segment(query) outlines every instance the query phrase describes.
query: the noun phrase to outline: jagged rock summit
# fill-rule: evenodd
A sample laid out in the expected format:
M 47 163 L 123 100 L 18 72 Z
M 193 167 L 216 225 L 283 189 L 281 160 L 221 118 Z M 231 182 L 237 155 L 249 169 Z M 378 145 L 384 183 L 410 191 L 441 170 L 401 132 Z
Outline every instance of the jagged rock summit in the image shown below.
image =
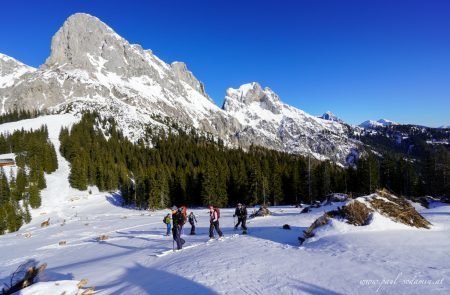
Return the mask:
M 251 83 L 241 85 L 238 89 L 231 88 L 227 89 L 223 109 L 230 112 L 237 111 L 244 108 L 245 109 L 253 103 L 257 103 L 261 108 L 269 111 L 275 114 L 279 114 L 281 112 L 282 106 L 278 95 L 274 93 L 271 89 L 267 87 L 264 89 L 256 81 Z
M 347 125 L 314 117 L 282 102 L 277 94 L 267 87 L 263 88 L 256 82 L 245 84 L 236 89 L 228 88 L 222 109 L 218 107 L 207 94 L 203 83 L 196 78 L 183 62 L 175 62 L 168 64 L 161 60 L 150 50 L 145 50 L 139 45 L 131 44 L 112 29 L 96 17 L 81 12 L 69 17 L 53 37 L 51 47 L 51 54 L 43 65 L 37 70 L 18 63 L 9 66 L 16 74 L 11 82 L 0 84 L 0 99 L 3 103 L 3 113 L 17 108 L 79 113 L 86 111 L 95 111 L 104 117 L 114 117 L 125 135 L 134 141 L 144 137 L 146 126 L 150 125 L 165 129 L 167 122 L 158 118 L 168 118 L 184 126 L 191 126 L 202 132 L 207 132 L 223 140 L 227 145 L 247 147 L 253 144 L 292 153 L 311 154 L 319 158 L 326 158 L 343 162 L 352 149 L 358 146 L 359 142 L 349 139 Z

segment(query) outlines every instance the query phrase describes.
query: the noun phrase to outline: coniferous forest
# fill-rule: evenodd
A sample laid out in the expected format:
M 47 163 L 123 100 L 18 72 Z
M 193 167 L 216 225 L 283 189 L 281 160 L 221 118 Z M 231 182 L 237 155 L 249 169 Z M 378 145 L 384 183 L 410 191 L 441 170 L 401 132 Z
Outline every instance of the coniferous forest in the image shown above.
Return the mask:
M 44 173 L 52 173 L 57 169 L 58 165 L 55 148 L 49 141 L 47 127 L 44 126 L 34 131 L 15 131 L 14 133 L 6 135 L 0 135 L 0 154 L 11 153 L 15 153 L 15 163 L 18 171 L 15 174 L 11 168 L 6 167 L 0 169 L 0 235 L 7 231 L 12 232 L 18 230 L 24 222 L 28 223 L 31 219 L 29 208 L 38 208 L 41 204 L 41 198 L 40 191 L 46 187 Z
M 401 156 L 387 153 L 381 156 L 370 153 L 360 159 L 355 167 L 343 168 L 329 161 L 318 161 L 311 158 L 283 153 L 254 146 L 247 150 L 226 148 L 221 141 L 216 141 L 210 136 L 197 134 L 194 130 L 179 128 L 175 123 L 172 130 L 164 132 L 149 129 L 147 139 L 137 144 L 131 143 L 115 126 L 114 119 L 102 120 L 95 114 L 85 114 L 80 122 L 70 129 L 62 129 L 60 135 L 62 155 L 71 163 L 70 183 L 73 187 L 84 190 L 90 185 L 96 185 L 100 190 L 109 191 L 120 190 L 126 204 L 144 208 L 163 208 L 174 204 L 179 205 L 198 206 L 212 204 L 218 206 L 234 206 L 238 201 L 250 205 L 263 203 L 282 204 L 308 203 L 317 200 L 322 200 L 328 193 L 341 192 L 357 195 L 367 194 L 384 187 L 397 194 L 409 197 L 427 195 L 449 195 L 448 178 L 450 174 L 450 152 L 444 148 L 435 147 L 428 149 L 423 159 L 405 159 Z
M 42 114 L 40 112 L 36 110 L 32 111 L 28 110 L 20 110 L 16 109 L 12 111 L 7 113 L 0 116 L 0 124 L 1 124 L 9 122 L 13 122 L 36 117 Z

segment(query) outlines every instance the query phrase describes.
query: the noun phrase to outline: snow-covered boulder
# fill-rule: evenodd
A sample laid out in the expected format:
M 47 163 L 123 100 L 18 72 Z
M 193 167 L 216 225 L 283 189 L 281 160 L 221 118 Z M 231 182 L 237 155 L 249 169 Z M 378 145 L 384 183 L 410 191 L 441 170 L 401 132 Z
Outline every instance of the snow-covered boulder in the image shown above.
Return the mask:
M 307 239 L 315 236 L 319 232 L 344 232 L 351 231 L 358 227 L 365 228 L 372 230 L 385 230 L 403 228 L 421 228 L 430 229 L 431 223 L 420 214 L 416 210 L 409 201 L 402 197 L 396 196 L 384 190 L 380 190 L 375 193 L 370 195 L 360 197 L 354 200 L 349 201 L 346 205 L 325 213 L 313 222 L 309 228 L 303 232 L 303 236 L 298 238 L 301 244 Z
M 258 210 L 253 212 L 250 216 L 250 218 L 265 216 L 267 216 L 272 214 L 268 209 L 267 207 L 261 206 Z
M 334 202 L 344 202 L 348 200 L 349 198 L 350 197 L 346 194 L 342 193 L 332 193 L 334 194 L 330 194 L 325 197 L 325 200 L 322 205 L 324 206 L 329 205 L 330 205 Z

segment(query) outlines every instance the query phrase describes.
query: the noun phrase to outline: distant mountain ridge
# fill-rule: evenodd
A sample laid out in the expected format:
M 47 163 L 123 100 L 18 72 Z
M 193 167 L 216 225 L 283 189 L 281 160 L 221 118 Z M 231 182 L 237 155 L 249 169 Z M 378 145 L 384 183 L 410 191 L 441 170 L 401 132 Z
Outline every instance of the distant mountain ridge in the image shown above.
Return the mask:
M 380 119 L 376 121 L 372 120 L 369 120 L 365 121 L 358 126 L 368 129 L 370 129 L 380 127 L 384 127 L 394 125 L 399 125 L 399 124 L 393 121 L 385 119 Z
M 51 53 L 43 65 L 35 69 L 4 55 L 0 55 L 0 99 L 2 103 L 2 113 L 17 109 L 78 113 L 95 110 L 103 117 L 113 117 L 124 134 L 133 142 L 145 138 L 147 126 L 165 129 L 169 128 L 167 122 L 156 118 L 167 118 L 184 126 L 190 126 L 221 139 L 229 146 L 246 148 L 253 144 L 285 152 L 305 155 L 309 154 L 319 159 L 328 159 L 345 164 L 347 156 L 364 148 L 362 143 L 354 137 L 355 129 L 329 112 L 319 118 L 284 103 L 274 91 L 255 82 L 244 84 L 237 88 L 228 88 L 222 108 L 218 107 L 207 94 L 205 85 L 195 77 L 183 62 L 165 63 L 149 50 L 145 50 L 139 45 L 131 44 L 96 17 L 81 12 L 69 17 L 52 38 Z M 380 124 L 389 124 L 387 120 Z

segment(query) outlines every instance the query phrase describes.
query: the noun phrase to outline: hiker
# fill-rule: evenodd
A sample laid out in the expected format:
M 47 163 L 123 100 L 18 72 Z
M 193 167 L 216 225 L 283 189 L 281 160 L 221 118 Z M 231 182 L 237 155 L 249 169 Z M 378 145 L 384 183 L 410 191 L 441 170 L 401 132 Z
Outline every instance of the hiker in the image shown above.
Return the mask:
M 180 237 L 183 225 L 184 225 L 185 221 L 186 221 L 184 216 L 183 215 L 183 208 L 178 208 L 174 205 L 172 208 L 172 216 L 173 226 L 172 231 L 173 235 L 173 239 L 177 244 L 177 249 L 180 250 L 185 242 L 185 240 Z
M 166 224 L 167 228 L 166 236 L 169 236 L 171 229 L 171 220 L 170 213 L 169 213 L 163 218 L 163 222 Z
M 214 208 L 211 204 L 209 207 L 210 217 L 210 224 L 209 235 L 210 239 L 213 239 L 214 237 L 214 227 L 217 232 L 220 238 L 223 237 L 223 234 L 219 226 L 220 211 L 218 208 Z
M 241 223 L 241 227 L 243 230 L 243 234 L 246 234 L 247 232 L 246 222 L 247 218 L 247 210 L 245 206 L 244 206 L 240 203 L 238 203 L 234 214 L 233 217 L 236 217 L 237 215 L 238 220 L 237 224 L 235 224 L 234 228 L 236 231 L 238 227 Z
M 195 223 L 197 223 L 197 222 L 196 218 L 193 212 L 192 211 L 189 215 L 188 220 L 191 225 L 191 230 L 190 235 L 194 235 L 196 234 L 195 231 Z

